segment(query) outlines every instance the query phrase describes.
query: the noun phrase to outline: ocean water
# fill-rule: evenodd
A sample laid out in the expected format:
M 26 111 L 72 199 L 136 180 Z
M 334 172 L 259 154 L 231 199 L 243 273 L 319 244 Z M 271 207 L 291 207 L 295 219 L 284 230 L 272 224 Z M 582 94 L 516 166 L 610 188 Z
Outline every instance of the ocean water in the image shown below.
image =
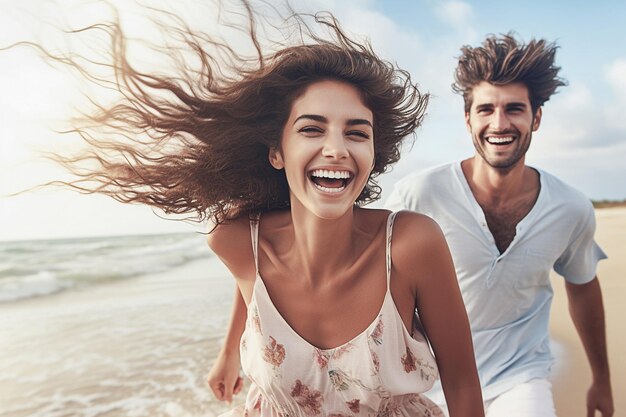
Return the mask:
M 169 270 L 199 258 L 210 256 L 210 252 L 204 241 L 203 234 L 178 234 L 102 237 L 76 239 L 0 242 L 0 303 L 52 294 L 68 289 L 87 286 L 108 281 L 120 280 Z
M 206 383 L 206 376 L 217 353 L 227 325 L 235 285 L 227 270 L 209 250 L 203 234 L 179 234 L 0 243 L 0 417 L 213 417 L 228 409 L 228 405 L 216 401 Z M 242 395 L 234 403 L 243 401 Z

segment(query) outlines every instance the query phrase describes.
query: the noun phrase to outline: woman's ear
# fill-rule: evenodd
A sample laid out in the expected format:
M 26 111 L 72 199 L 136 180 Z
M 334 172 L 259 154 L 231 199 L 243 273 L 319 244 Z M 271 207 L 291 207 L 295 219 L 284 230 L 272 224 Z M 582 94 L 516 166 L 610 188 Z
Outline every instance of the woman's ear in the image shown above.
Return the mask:
M 279 149 L 273 148 L 271 148 L 269 152 L 269 161 L 270 163 L 275 169 L 280 170 L 284 168 L 284 164 L 281 153 L 280 153 Z

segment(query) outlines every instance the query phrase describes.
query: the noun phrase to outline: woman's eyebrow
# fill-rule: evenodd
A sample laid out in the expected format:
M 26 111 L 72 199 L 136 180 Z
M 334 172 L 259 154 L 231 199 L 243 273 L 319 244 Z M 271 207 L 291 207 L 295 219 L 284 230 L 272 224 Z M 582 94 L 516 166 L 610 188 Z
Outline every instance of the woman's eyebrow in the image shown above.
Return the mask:
M 298 117 L 294 120 L 294 125 L 298 121 L 302 119 L 309 119 L 320 122 L 324 123 L 328 123 L 328 119 L 324 116 L 313 114 L 305 114 Z M 359 125 L 367 125 L 373 127 L 372 123 L 366 119 L 350 119 L 345 123 L 350 126 Z
M 369 120 L 365 119 L 351 119 L 347 121 L 347 125 L 353 126 L 356 125 L 367 125 L 371 127 L 373 127 L 371 122 Z
M 298 117 L 294 120 L 294 124 L 298 121 L 302 119 L 309 119 L 320 122 L 327 123 L 328 123 L 328 119 L 325 117 L 320 115 L 310 114 L 305 114 Z

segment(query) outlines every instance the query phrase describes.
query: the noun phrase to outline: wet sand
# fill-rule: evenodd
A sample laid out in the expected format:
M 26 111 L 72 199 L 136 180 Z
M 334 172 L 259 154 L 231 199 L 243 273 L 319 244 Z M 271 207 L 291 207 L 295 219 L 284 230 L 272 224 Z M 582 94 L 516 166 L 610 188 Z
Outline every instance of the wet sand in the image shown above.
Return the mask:
M 223 266 L 214 258 L 206 258 L 163 273 L 86 287 L 58 294 L 0 305 L 0 417 L 160 417 L 212 417 L 226 410 L 226 406 L 216 402 L 207 387 L 205 377 L 220 345 L 230 310 L 234 283 Z

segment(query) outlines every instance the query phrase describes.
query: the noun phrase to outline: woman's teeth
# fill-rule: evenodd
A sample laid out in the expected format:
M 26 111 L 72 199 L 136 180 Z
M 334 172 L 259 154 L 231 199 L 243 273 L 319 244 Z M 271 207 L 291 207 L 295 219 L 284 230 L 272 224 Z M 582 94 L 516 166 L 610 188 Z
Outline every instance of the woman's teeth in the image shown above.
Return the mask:
M 323 178 L 338 179 L 346 179 L 350 178 L 351 175 L 349 171 L 337 171 L 317 169 L 313 171 L 311 175 L 315 177 Z
M 334 170 L 316 169 L 311 174 L 311 179 L 317 188 L 325 192 L 336 193 L 343 191 L 348 183 L 352 175 L 349 171 L 339 170 Z

